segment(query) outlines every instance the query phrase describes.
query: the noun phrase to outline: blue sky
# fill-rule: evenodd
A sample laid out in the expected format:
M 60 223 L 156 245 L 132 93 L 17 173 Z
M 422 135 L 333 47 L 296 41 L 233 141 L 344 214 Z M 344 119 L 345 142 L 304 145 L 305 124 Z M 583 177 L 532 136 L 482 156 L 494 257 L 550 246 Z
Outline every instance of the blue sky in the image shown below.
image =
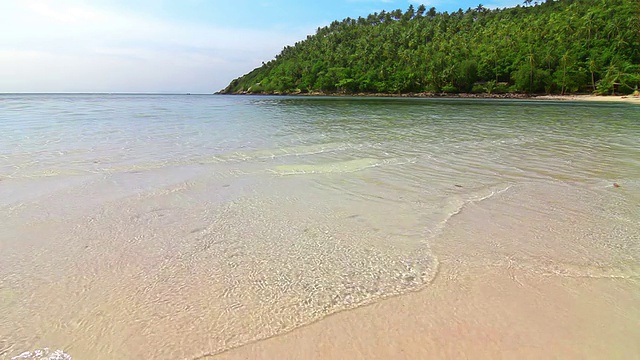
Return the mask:
M 407 9 L 410 4 L 436 7 L 438 11 L 455 11 L 459 8 L 477 7 L 478 1 L 343 0 L 306 1 L 284 0 L 110 0 L 1 0 L 0 5 L 0 92 L 173 92 L 210 93 L 221 89 L 231 80 L 270 60 L 286 45 L 290 45 L 315 32 L 316 28 L 347 17 L 355 18 L 384 10 Z M 519 4 L 520 0 L 492 0 L 482 3 L 486 7 L 507 7 Z

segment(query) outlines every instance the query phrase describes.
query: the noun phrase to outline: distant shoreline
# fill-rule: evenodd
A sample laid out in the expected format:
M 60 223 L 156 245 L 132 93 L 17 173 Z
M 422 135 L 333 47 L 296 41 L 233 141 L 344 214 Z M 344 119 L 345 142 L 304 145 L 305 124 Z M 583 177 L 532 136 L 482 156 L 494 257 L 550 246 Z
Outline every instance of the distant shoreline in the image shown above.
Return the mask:
M 414 98 L 473 99 L 510 99 L 533 100 L 556 101 L 575 101 L 598 102 L 612 102 L 640 104 L 640 96 L 632 95 L 601 95 L 581 94 L 559 95 L 535 95 L 511 93 L 503 94 L 477 94 L 471 93 L 449 94 L 425 93 L 408 93 L 400 94 L 378 93 L 355 93 L 354 94 L 313 92 L 307 93 L 252 93 L 243 92 L 230 94 L 216 93 L 222 95 L 239 95 L 262 96 L 282 96 L 337 97 L 391 97 Z
M 543 100 L 576 101 L 599 102 L 616 102 L 627 103 L 640 104 L 640 96 L 630 95 L 606 95 L 602 96 L 592 95 L 543 95 L 534 97 L 532 99 Z

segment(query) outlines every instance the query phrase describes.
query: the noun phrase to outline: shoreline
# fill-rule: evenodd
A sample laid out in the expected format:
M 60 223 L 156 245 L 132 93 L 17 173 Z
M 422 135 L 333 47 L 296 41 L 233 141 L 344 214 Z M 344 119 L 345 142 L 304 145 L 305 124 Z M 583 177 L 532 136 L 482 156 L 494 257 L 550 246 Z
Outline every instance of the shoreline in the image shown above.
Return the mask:
M 532 276 L 517 269 L 508 270 L 490 267 L 456 268 L 452 262 L 445 262 L 437 279 L 427 288 L 354 309 L 332 314 L 318 321 L 279 335 L 249 343 L 217 354 L 204 355 L 196 359 L 234 360 L 239 359 L 339 359 L 343 358 L 364 359 L 409 359 L 416 358 L 447 359 L 472 357 L 478 359 L 515 358 L 529 359 L 550 358 L 580 359 L 589 358 L 630 358 L 638 354 L 638 330 L 633 328 L 633 322 L 638 316 L 636 311 L 626 319 L 614 309 L 603 311 L 619 296 L 628 308 L 638 300 L 637 286 L 618 279 L 555 277 Z M 601 324 L 611 324 L 600 329 Z
M 561 225 L 568 219 L 553 219 L 537 216 L 534 210 L 525 214 L 526 222 L 507 216 L 499 217 L 510 200 L 518 204 L 518 193 L 506 194 L 490 201 L 470 205 L 453 218 L 443 234 L 430 245 L 439 262 L 438 273 L 431 283 L 420 290 L 385 299 L 365 306 L 332 314 L 317 321 L 276 336 L 252 342 L 217 354 L 203 355 L 199 359 L 372 359 L 455 359 L 459 358 L 490 359 L 506 358 L 619 359 L 635 358 L 640 352 L 640 330 L 636 327 L 640 314 L 640 285 L 634 271 L 586 267 L 572 261 L 575 246 L 554 249 L 559 230 L 567 242 L 575 234 Z M 568 201 L 577 194 L 564 194 L 546 190 L 561 189 L 544 187 L 539 194 L 539 201 L 552 204 L 558 197 Z M 544 234 L 533 243 L 528 242 L 529 234 Z
M 261 96 L 289 96 L 312 97 L 361 97 L 384 98 L 421 98 L 444 99 L 490 99 L 552 101 L 600 102 L 640 104 L 640 96 L 631 94 L 627 95 L 604 95 L 582 94 L 558 95 L 546 95 L 509 93 L 505 94 L 488 94 L 484 93 L 480 94 L 468 93 L 453 94 L 423 93 L 409 93 L 399 94 L 377 93 L 355 93 L 351 94 L 341 93 L 327 93 L 321 92 L 299 93 L 251 93 L 243 92 L 227 94 L 221 93 L 216 93 L 216 95 L 238 95 Z
M 633 329 L 633 320 L 626 319 L 615 310 L 601 311 L 611 304 L 613 297 L 620 296 L 629 308 L 639 299 L 636 286 L 619 279 L 552 277 L 533 276 L 519 270 L 484 267 L 457 268 L 448 260 L 442 264 L 438 277 L 432 284 L 421 290 L 385 299 L 379 302 L 332 314 L 315 322 L 275 336 L 255 341 L 215 354 L 206 354 L 194 358 L 224 360 L 247 359 L 346 359 L 406 359 L 419 358 L 442 359 L 465 358 L 471 355 L 477 359 L 516 358 L 528 359 L 551 358 L 581 359 L 588 358 L 630 358 L 637 354 L 638 331 Z M 599 329 L 600 324 L 616 324 Z M 635 312 L 628 317 L 638 319 Z M 600 293 L 609 293 L 605 298 Z
M 606 95 L 602 96 L 596 95 L 542 95 L 532 98 L 535 100 L 565 101 L 573 101 L 596 102 L 610 102 L 625 103 L 640 104 L 640 96 L 630 95 Z

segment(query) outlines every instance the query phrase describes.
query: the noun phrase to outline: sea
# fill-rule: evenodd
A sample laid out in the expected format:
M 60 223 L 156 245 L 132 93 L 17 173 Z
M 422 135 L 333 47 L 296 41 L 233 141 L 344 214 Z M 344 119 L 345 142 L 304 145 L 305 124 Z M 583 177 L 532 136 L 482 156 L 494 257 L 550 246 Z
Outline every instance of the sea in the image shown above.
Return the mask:
M 479 99 L 110 94 L 0 94 L 0 359 L 202 359 L 242 345 L 282 334 L 337 313 L 428 288 L 438 275 L 439 257 L 432 244 L 457 248 L 486 245 L 489 251 L 459 260 L 499 266 L 516 266 L 537 275 L 633 279 L 640 277 L 640 106 L 621 103 Z M 473 231 L 457 238 L 443 237 L 452 219 L 470 206 L 485 207 L 488 215 L 474 224 L 480 228 L 500 224 L 523 224 L 531 227 L 502 227 L 500 246 L 473 243 Z

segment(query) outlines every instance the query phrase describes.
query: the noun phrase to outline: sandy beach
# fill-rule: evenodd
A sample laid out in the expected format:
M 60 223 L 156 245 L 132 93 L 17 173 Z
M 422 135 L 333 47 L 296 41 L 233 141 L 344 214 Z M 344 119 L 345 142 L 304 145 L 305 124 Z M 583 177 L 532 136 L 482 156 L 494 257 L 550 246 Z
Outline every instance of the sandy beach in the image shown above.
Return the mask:
M 586 279 L 567 279 L 540 277 L 528 277 L 520 272 L 494 268 L 468 269 L 463 273 L 452 271 L 451 264 L 444 262 L 441 275 L 430 288 L 421 292 L 387 300 L 371 306 L 335 315 L 309 326 L 278 337 L 248 345 L 211 358 L 222 359 L 416 359 L 454 359 L 458 358 L 479 359 L 534 359 L 547 358 L 570 359 L 632 359 L 640 353 L 640 335 L 637 327 L 639 298 L 637 284 L 628 284 L 620 280 Z M 624 302 L 633 312 L 622 312 L 620 302 Z M 602 293 L 612 294 L 602 298 Z
M 550 100 L 573 101 L 603 102 L 616 102 L 627 103 L 640 104 L 640 96 L 630 95 L 609 95 L 605 96 L 593 95 L 543 95 L 541 96 L 536 96 L 535 99 L 538 100 Z
M 531 100 L 554 101 L 602 102 L 613 103 L 625 103 L 640 104 L 640 96 L 631 94 L 627 95 L 603 95 L 581 94 L 559 95 L 544 95 L 517 93 L 500 94 L 472 93 L 447 94 L 441 93 L 405 93 L 401 94 L 385 93 L 325 93 L 321 92 L 299 93 L 264 93 L 266 94 L 240 92 L 232 95 L 269 96 L 284 96 L 341 97 L 392 97 L 415 98 L 441 98 L 445 99 L 449 98 L 456 99 L 508 99 Z
M 280 336 L 246 345 L 211 358 L 220 359 L 455 359 L 631 359 L 640 356 L 640 284 L 635 276 L 637 269 L 605 269 L 561 262 L 557 260 L 571 258 L 572 249 L 558 247 L 553 240 L 556 236 L 571 237 L 577 235 L 562 229 L 561 223 L 571 220 L 539 218 L 534 211 L 520 213 L 527 221 L 519 221 L 508 216 L 496 217 L 507 203 L 498 199 L 489 203 L 469 206 L 451 220 L 448 229 L 432 247 L 440 262 L 439 272 L 432 284 L 421 291 L 385 300 L 369 306 L 335 314 L 315 323 Z M 541 195 L 540 203 L 545 206 L 553 202 L 552 195 Z M 538 241 L 523 247 L 522 241 L 532 234 Z M 575 198 L 575 194 L 564 194 L 559 201 Z M 464 243 L 453 243 L 456 239 L 469 239 Z M 529 258 L 530 264 L 524 265 L 524 258 Z M 550 259 L 552 253 L 557 254 L 556 260 Z
M 0 117 L 14 120 L 0 123 L 7 140 L 0 144 L 0 219 L 0 359 L 6 359 L 40 349 L 60 350 L 74 359 L 311 359 L 494 358 L 629 359 L 640 355 L 640 226 L 637 221 L 640 201 L 640 127 L 637 106 L 550 100 L 414 99 L 119 95 L 9 95 Z

